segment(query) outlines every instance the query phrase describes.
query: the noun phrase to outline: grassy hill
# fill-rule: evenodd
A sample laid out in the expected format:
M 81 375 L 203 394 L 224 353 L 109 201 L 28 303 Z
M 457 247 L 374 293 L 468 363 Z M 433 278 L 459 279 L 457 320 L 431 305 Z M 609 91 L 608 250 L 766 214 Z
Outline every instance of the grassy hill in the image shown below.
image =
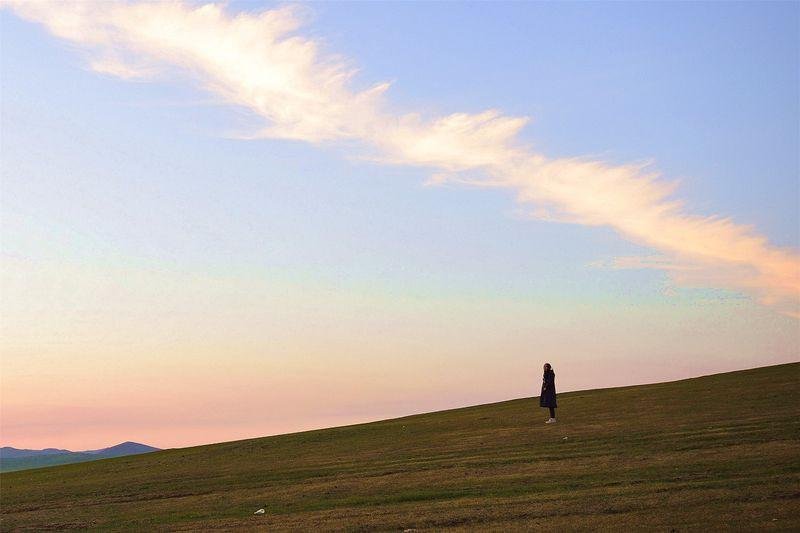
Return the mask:
M 523 399 L 366 424 L 139 455 L 0 475 L 1 529 L 87 528 L 148 530 L 157 525 L 173 529 L 379 529 L 386 530 L 455 528 L 500 530 L 545 527 L 557 530 L 636 529 L 712 530 L 717 528 L 800 530 L 800 364 L 796 363 L 660 384 L 559 394 L 559 424 L 544 426 L 545 413 L 534 399 Z M 268 511 L 263 515 L 252 515 L 261 506 Z

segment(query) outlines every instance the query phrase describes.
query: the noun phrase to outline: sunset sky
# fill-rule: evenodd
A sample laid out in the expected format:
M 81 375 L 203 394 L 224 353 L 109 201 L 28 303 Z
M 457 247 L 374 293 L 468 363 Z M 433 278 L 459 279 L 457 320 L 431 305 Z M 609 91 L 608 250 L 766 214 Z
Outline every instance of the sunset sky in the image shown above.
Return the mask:
M 163 448 L 217 442 L 538 395 L 542 363 L 552 362 L 560 391 L 652 382 L 800 360 L 800 3 L 335 3 L 285 4 L 252 2 L 60 3 L 2 1 L 0 175 L 2 245 L 0 445 L 94 449 L 130 439 Z

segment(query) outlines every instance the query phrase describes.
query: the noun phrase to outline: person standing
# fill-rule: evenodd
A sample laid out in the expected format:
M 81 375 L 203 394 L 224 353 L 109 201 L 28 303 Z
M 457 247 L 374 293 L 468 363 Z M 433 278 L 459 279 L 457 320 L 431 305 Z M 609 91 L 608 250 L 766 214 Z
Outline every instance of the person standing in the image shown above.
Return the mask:
M 548 424 L 556 423 L 555 408 L 557 408 L 555 382 L 555 374 L 550 364 L 545 362 L 544 367 L 543 379 L 540 397 L 540 406 L 549 408 L 550 418 L 545 422 Z

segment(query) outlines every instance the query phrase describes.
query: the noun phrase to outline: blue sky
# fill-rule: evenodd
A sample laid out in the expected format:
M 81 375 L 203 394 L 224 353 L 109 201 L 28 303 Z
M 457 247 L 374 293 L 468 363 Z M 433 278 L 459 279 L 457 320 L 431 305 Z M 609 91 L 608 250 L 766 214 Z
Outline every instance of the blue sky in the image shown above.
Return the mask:
M 503 4 L 345 3 L 311 4 L 310 30 L 330 49 L 353 59 L 364 84 L 393 79 L 392 101 L 399 108 L 476 112 L 490 105 L 509 113 L 533 117 L 521 136 L 543 152 L 558 157 L 595 156 L 618 163 L 650 159 L 666 177 L 681 179 L 681 195 L 697 213 L 730 215 L 761 230 L 777 245 L 798 246 L 798 49 L 795 44 L 797 7 L 791 4 Z M 4 12 L 4 115 L 15 127 L 6 137 L 5 160 L 21 158 L 34 167 L 79 159 L 87 186 L 120 195 L 118 186 L 138 190 L 133 174 L 155 189 L 140 191 L 145 203 L 163 186 L 166 194 L 182 194 L 193 215 L 205 218 L 228 197 L 229 204 L 221 209 L 245 210 L 230 171 L 250 175 L 262 194 L 249 216 L 279 222 L 283 213 L 290 232 L 306 227 L 315 246 L 333 246 L 330 240 L 365 237 L 378 256 L 397 252 L 396 239 L 382 239 L 383 234 L 419 223 L 412 245 L 420 244 L 423 257 L 449 246 L 457 259 L 470 249 L 457 239 L 483 240 L 491 255 L 503 253 L 500 269 L 512 259 L 524 277 L 542 245 L 576 262 L 618 252 L 629 246 L 600 231 L 512 220 L 513 205 L 506 193 L 420 189 L 426 171 L 380 167 L 346 160 L 340 154 L 293 142 L 232 142 L 220 137 L 248 121 L 231 109 L 212 105 L 203 93 L 165 79 L 149 85 L 86 75 L 81 57 L 38 29 Z M 185 176 L 166 183 L 154 169 L 148 177 L 130 163 L 164 156 L 152 168 L 171 165 Z M 448 219 L 457 218 L 455 234 L 429 243 L 431 222 L 443 208 Z M 228 238 L 245 237 L 251 218 L 240 216 Z M 64 136 L 89 143 L 85 152 L 78 154 L 64 142 Z M 149 215 L 141 222 L 163 235 L 162 221 Z M 308 183 L 279 175 L 283 173 L 310 175 Z M 108 245 L 125 245 L 125 235 L 115 235 Z M 58 161 L 41 161 L 41 153 L 59 154 Z M 129 221 L 112 216 L 103 220 L 111 226 Z M 362 221 L 377 201 L 369 229 Z M 230 7 L 257 10 L 259 4 L 248 2 Z M 313 222 L 307 210 L 326 222 Z M 503 246 L 521 240 L 529 246 Z M 155 148 L 170 143 L 170 153 Z M 163 249 L 183 246 L 165 242 Z M 113 182 L 119 172 L 130 174 Z
M 334 291 L 338 303 L 311 304 L 291 317 L 296 336 L 280 337 L 287 361 L 302 351 L 300 337 L 315 336 L 315 309 L 351 317 L 347 323 L 330 322 L 331 330 L 370 327 L 358 302 L 372 301 L 370 312 L 393 324 L 395 301 L 409 317 L 434 313 L 444 332 L 466 328 L 503 343 L 505 369 L 525 360 L 523 372 L 533 372 L 569 336 L 581 339 L 560 354 L 571 388 L 592 387 L 593 371 L 580 370 L 585 361 L 642 365 L 641 371 L 605 376 L 596 386 L 653 380 L 797 359 L 797 321 L 737 285 L 670 278 L 663 270 L 602 267 L 617 257 L 653 255 L 653 247 L 605 225 L 547 222 L 524 215 L 515 188 L 464 186 L 456 182 L 425 186 L 435 169 L 413 162 L 396 165 L 368 159 L 348 141 L 320 142 L 274 138 L 238 139 L 260 127 L 264 119 L 245 106 L 225 104 L 201 79 L 168 69 L 132 81 L 88 68 L 96 49 L 84 42 L 56 37 L 21 7 L 2 11 L 2 216 L 6 303 L 6 364 L 10 381 L 73 358 L 87 345 L 104 339 L 125 344 L 128 358 L 155 348 L 182 362 L 213 357 L 179 352 L 192 330 L 226 313 L 209 307 L 180 334 L 157 330 L 152 344 L 137 346 L 136 335 L 157 324 L 159 312 L 188 313 L 189 296 L 208 287 L 171 280 L 214 279 L 237 286 L 229 302 L 258 285 L 288 297 L 301 293 L 313 302 Z M 767 239 L 769 248 L 796 254 L 800 239 L 798 26 L 800 7 L 795 3 L 305 3 L 297 10 L 306 21 L 296 32 L 359 71 L 348 84 L 356 92 L 387 80 L 386 113 L 438 116 L 498 109 L 506 116 L 531 118 L 514 141 L 552 159 L 593 158 L 611 166 L 649 160 L 664 179 L 681 181 L 676 193 L 690 214 L 729 217 Z M 382 411 L 349 411 L 353 416 L 382 416 L 524 393 L 524 382 L 495 376 L 487 392 L 464 394 L 474 378 L 451 383 L 436 401 L 436 373 L 462 363 L 479 375 L 486 363 L 458 360 L 463 341 L 436 337 L 429 348 L 441 366 L 409 365 L 425 378 L 419 403 L 397 401 Z M 325 423 L 308 414 L 294 426 L 242 427 L 225 434 L 218 429 L 197 435 L 238 436 Z M 225 13 L 255 13 L 283 5 L 232 1 Z M 96 354 L 85 359 L 91 383 L 107 378 Z M 585 355 L 599 331 L 609 331 L 602 357 Z M 272 303 L 254 304 L 253 316 L 281 316 Z M 12 393 L 7 404 L 27 406 L 27 395 Z M 370 375 L 342 370 L 342 379 L 370 379 Z M 91 398 L 74 392 L 74 405 L 91 404 Z M 705 338 L 674 347 L 688 333 Z M 49 355 L 36 359 L 39 341 L 48 345 Z M 656 318 L 659 327 L 627 331 Z M 153 285 L 143 294 L 137 284 L 147 279 Z M 403 356 L 392 353 L 386 358 L 401 366 Z M 674 353 L 675 365 L 664 362 L 669 347 Z M 541 333 L 532 341 L 526 323 Z M 120 341 L 116 327 L 131 334 Z
M 441 112 L 478 111 L 492 104 L 511 114 L 533 116 L 533 123 L 524 131 L 524 137 L 552 156 L 598 155 L 620 163 L 651 158 L 666 176 L 683 178 L 685 194 L 699 210 L 737 214 L 766 230 L 777 243 L 795 246 L 798 242 L 797 211 L 798 185 L 798 87 L 797 6 L 790 3 L 545 3 L 467 4 L 410 2 L 386 4 L 314 4 L 316 26 L 335 29 L 321 33 L 332 48 L 358 60 L 365 80 L 394 79 L 393 101 L 410 108 L 433 106 Z

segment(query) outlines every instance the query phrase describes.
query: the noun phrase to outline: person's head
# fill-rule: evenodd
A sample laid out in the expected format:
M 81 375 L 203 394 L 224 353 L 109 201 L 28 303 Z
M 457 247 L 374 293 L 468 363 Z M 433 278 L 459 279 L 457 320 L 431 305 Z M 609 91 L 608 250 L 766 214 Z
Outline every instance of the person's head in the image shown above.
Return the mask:
M 546 372 L 551 370 L 552 368 L 550 364 L 551 363 L 545 363 L 544 366 L 544 371 Z

